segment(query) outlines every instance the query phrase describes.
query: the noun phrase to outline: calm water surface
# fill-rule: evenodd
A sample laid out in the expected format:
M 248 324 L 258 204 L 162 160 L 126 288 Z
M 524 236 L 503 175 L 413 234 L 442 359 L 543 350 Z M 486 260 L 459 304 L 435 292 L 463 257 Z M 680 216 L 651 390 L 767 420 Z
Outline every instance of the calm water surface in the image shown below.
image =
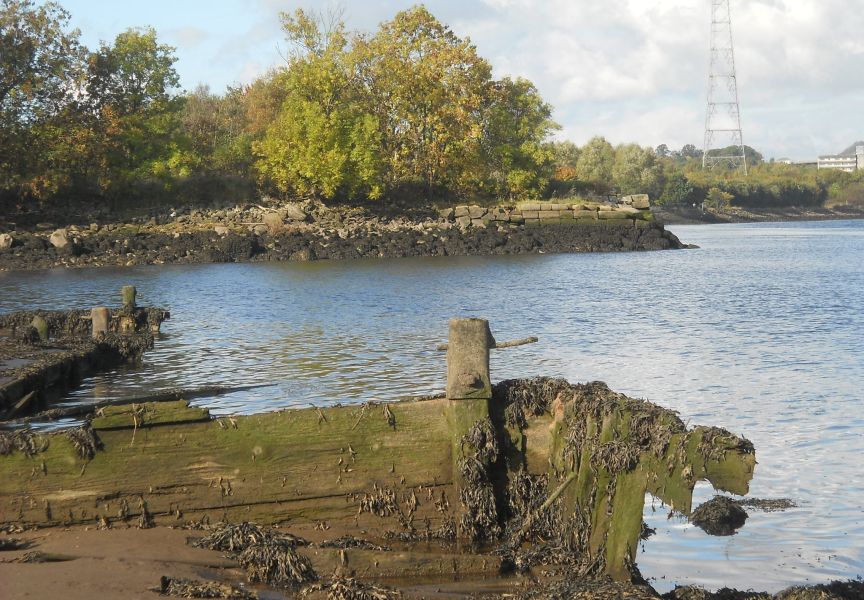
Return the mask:
M 216 413 L 251 413 L 291 406 L 382 400 L 443 390 L 445 378 L 444 355 L 434 349 L 446 336 L 448 319 L 456 315 L 487 317 L 498 340 L 537 335 L 541 343 L 493 354 L 493 379 L 538 375 L 564 376 L 572 381 L 604 380 L 614 389 L 679 411 L 686 422 L 724 426 L 753 440 L 759 462 L 751 488 L 751 496 L 792 498 L 799 507 L 775 514 L 753 511 L 745 527 L 735 537 L 713 538 L 647 501 L 645 516 L 658 533 L 643 545 L 637 564 L 660 590 L 687 583 L 778 591 L 786 585 L 864 576 L 864 305 L 864 221 L 673 227 L 682 240 L 701 245 L 699 250 L 654 253 L 383 260 L 334 263 L 174 266 L 0 274 L 0 312 L 26 308 L 76 308 L 117 302 L 120 285 L 137 284 L 140 303 L 170 308 L 173 317 L 143 364 L 91 379 L 69 401 L 87 401 L 140 395 L 181 387 L 269 383 L 268 387 L 201 401 Z M 700 483 L 694 503 L 710 498 L 714 490 Z

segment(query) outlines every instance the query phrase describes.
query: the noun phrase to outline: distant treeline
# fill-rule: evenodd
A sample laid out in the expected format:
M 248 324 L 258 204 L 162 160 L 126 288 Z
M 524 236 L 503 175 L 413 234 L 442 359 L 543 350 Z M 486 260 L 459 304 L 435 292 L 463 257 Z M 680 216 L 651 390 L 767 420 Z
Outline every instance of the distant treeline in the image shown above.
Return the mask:
M 719 167 L 712 170 L 702 170 L 702 151 L 688 144 L 678 151 L 672 151 L 665 144 L 653 149 L 632 145 L 613 146 L 602 137 L 596 137 L 580 148 L 569 142 L 555 142 L 556 171 L 552 179 L 553 192 L 559 195 L 574 193 L 647 193 L 656 204 L 675 206 L 701 206 L 703 202 L 717 209 L 729 205 L 745 208 L 784 207 L 813 207 L 828 204 L 864 204 L 864 171 L 849 173 L 833 170 L 818 170 L 813 166 L 792 165 L 765 161 L 760 153 L 748 146 L 744 147 L 748 168 L 746 178 L 740 171 Z M 717 150 L 726 155 L 731 149 Z
M 248 200 L 265 196 L 353 201 L 462 199 L 488 201 L 583 194 L 646 193 L 661 203 L 731 202 L 745 206 L 821 204 L 833 196 L 860 196 L 861 178 L 761 163 L 754 151 L 752 174 L 746 180 L 727 172 L 702 173 L 698 150 L 688 145 L 679 152 L 628 145 L 614 147 L 599 137 L 581 147 L 553 140 L 552 110 L 531 82 L 523 79 L 493 79 L 491 66 L 468 40 L 459 38 L 421 5 L 398 13 L 369 35 L 349 31 L 338 12 L 319 14 L 300 11 L 278 15 L 290 49 L 283 64 L 251 83 L 216 93 L 202 86 L 189 93 L 181 90 L 173 47 L 161 44 L 152 28 L 129 29 L 95 50 L 83 47 L 78 30 L 69 28 L 69 14 L 56 2 L 38 4 L 30 0 L 0 0 L 0 202 L 28 209 L 79 202 L 109 206 L 173 203 L 206 204 L 215 199 Z

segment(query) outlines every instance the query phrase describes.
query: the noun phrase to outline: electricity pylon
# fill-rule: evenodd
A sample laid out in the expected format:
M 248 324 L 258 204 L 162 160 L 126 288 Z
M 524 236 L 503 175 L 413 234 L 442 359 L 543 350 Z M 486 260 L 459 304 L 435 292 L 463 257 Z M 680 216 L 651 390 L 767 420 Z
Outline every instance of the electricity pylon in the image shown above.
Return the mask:
M 735 65 L 731 18 L 730 0 L 710 0 L 712 5 L 709 79 L 703 153 L 703 169 L 723 165 L 733 169 L 740 169 L 747 175 L 747 167 L 741 125 L 740 110 Z

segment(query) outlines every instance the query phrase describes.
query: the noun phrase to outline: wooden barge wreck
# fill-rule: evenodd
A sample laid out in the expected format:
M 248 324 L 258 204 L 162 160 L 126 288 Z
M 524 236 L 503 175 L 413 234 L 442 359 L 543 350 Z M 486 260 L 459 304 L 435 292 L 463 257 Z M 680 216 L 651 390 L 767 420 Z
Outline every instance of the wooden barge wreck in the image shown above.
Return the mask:
M 153 346 L 153 336 L 160 332 L 161 325 L 171 314 L 164 309 L 136 307 L 136 287 L 125 285 L 121 292 L 122 307 L 112 310 L 106 307 L 97 307 L 90 310 L 54 311 L 45 310 L 23 311 L 0 315 L 0 423 L 45 409 L 55 399 L 78 384 L 84 377 L 136 359 Z
M 457 577 L 496 576 L 504 570 L 526 570 L 535 565 L 560 566 L 566 573 L 628 581 L 638 576 L 635 561 L 646 491 L 687 516 L 695 482 L 708 479 L 717 489 L 745 495 L 756 462 L 753 446 L 747 440 L 715 427 L 687 428 L 674 412 L 613 392 L 603 383 L 574 384 L 549 378 L 504 381 L 493 385 L 489 373 L 489 351 L 498 347 L 484 319 L 457 319 L 450 322 L 446 396 L 408 401 L 294 409 L 257 415 L 216 418 L 183 400 L 110 406 L 97 410 L 81 427 L 49 434 L 20 429 L 0 432 L 0 526 L 51 527 L 81 524 L 106 527 L 250 522 L 280 526 L 314 541 L 331 538 L 363 540 L 340 548 L 300 547 L 319 573 L 332 572 L 368 580 L 419 578 L 444 581 Z

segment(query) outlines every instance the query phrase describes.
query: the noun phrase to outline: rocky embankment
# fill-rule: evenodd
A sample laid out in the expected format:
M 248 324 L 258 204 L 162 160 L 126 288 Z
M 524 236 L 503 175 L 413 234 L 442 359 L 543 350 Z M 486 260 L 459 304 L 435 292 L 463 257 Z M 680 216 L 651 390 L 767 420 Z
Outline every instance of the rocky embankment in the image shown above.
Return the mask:
M 433 256 L 625 251 L 672 249 L 685 247 L 646 210 L 626 205 L 538 205 L 542 210 L 513 207 L 458 207 L 412 216 L 375 215 L 362 208 L 329 208 L 317 202 L 267 207 L 248 205 L 209 211 L 182 209 L 128 223 L 97 223 L 59 227 L 54 223 L 41 223 L 28 228 L 8 226 L 0 235 L 0 270 L 20 270 L 64 267 L 186 263 L 204 263 Z

